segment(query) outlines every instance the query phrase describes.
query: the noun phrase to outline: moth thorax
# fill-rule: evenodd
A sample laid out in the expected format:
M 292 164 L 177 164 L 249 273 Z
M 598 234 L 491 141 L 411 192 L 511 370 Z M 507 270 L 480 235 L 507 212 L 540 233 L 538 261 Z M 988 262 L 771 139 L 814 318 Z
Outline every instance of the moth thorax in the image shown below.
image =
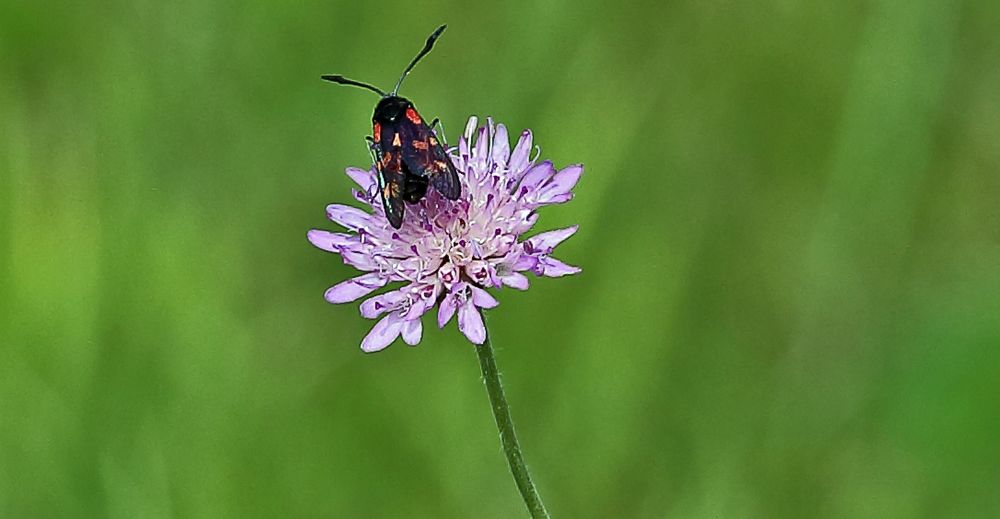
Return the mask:
M 373 122 L 390 123 L 394 123 L 400 121 L 406 116 L 406 112 L 412 105 L 407 99 L 396 96 L 388 96 L 383 98 L 376 106 L 373 116 Z

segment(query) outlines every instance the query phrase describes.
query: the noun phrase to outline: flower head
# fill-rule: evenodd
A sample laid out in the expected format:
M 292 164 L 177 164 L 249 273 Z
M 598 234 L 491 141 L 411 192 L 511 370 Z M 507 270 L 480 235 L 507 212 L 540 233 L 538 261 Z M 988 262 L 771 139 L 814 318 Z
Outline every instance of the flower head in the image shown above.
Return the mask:
M 530 283 L 524 272 L 556 278 L 581 271 L 550 256 L 555 247 L 576 232 L 577 226 L 544 232 L 522 240 L 537 220 L 537 208 L 572 200 L 572 190 L 583 172 L 583 165 L 571 165 L 557 172 L 551 162 L 531 159 L 532 133 L 526 129 L 511 151 L 506 128 L 488 119 L 486 127 L 477 128 L 477 117 L 471 117 L 457 148 L 448 151 L 463 184 L 462 197 L 450 202 L 431 188 L 420 202 L 407 207 L 402 227 L 396 231 L 387 222 L 378 196 L 375 171 L 347 168 L 347 174 L 361 187 L 353 191 L 355 198 L 370 208 L 371 212 L 341 204 L 327 206 L 328 218 L 346 228 L 348 232 L 309 231 L 307 239 L 317 247 L 340 255 L 344 262 L 365 273 L 328 288 L 324 296 L 330 303 L 346 303 L 362 298 L 392 282 L 405 282 L 400 288 L 371 297 L 360 304 L 361 315 L 370 319 L 381 318 L 360 344 L 364 352 L 381 351 L 401 335 L 406 344 L 416 345 L 422 337 L 421 317 L 437 305 L 437 324 L 443 328 L 457 312 L 459 330 L 474 344 L 483 344 L 486 333 L 480 311 L 500 304 L 486 289 L 506 286 L 525 291 Z

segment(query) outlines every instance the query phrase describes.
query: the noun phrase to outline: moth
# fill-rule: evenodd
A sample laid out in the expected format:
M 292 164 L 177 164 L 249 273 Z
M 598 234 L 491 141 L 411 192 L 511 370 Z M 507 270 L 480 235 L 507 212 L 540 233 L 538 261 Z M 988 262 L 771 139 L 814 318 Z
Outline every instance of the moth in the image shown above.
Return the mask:
M 439 139 L 433 128 L 437 126 L 437 118 L 429 126 L 410 100 L 397 95 L 402 82 L 415 65 L 429 52 L 440 35 L 446 29 L 446 25 L 441 25 L 428 38 L 422 50 L 415 56 L 404 70 L 391 92 L 387 93 L 374 86 L 337 75 L 323 75 L 322 79 L 343 85 L 356 86 L 370 90 L 382 96 L 375 107 L 372 119 L 372 136 L 366 137 L 378 176 L 378 188 L 386 217 L 391 226 L 398 229 L 402 226 L 406 203 L 414 204 L 424 197 L 430 185 L 448 200 L 457 200 L 461 193 L 461 185 L 457 171 L 446 152 L 446 147 Z

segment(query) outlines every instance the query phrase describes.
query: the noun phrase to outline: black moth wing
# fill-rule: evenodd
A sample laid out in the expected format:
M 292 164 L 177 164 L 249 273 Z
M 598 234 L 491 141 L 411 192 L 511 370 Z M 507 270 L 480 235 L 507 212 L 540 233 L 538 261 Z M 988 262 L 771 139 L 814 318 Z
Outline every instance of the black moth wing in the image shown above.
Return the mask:
M 457 171 L 434 132 L 422 120 L 418 124 L 407 120 L 401 126 L 400 136 L 403 152 L 403 160 L 408 172 L 415 176 L 425 179 L 442 195 L 449 200 L 457 200 L 461 193 L 461 186 Z
M 393 228 L 399 229 L 402 224 L 405 207 L 403 202 L 406 185 L 406 178 L 400 147 L 382 146 L 381 139 L 376 148 L 377 152 L 376 168 L 378 173 L 378 180 L 381 199 L 386 217 Z
M 382 124 L 382 135 L 381 146 L 385 149 L 389 149 L 399 153 L 402 161 L 402 171 L 404 175 L 404 182 L 403 199 L 412 204 L 417 202 L 425 196 L 428 184 L 428 178 L 411 167 L 413 154 L 411 148 L 415 139 L 420 135 L 420 126 L 405 118 L 403 120 L 393 123 Z

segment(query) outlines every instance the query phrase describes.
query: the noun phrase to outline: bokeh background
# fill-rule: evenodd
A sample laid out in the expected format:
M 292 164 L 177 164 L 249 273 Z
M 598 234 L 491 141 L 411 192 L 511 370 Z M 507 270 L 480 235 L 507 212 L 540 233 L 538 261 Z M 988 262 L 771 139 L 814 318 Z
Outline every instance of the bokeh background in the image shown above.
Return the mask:
M 536 280 L 528 293 L 504 290 L 489 320 L 521 441 L 541 492 L 555 517 L 995 517 L 1000 509 L 1000 42 L 1000 4 L 991 1 L 665 2 L 596 5 L 575 2 L 413 3 L 191 1 L 66 3 L 2 1 L 0 14 L 0 517 L 519 517 L 524 512 L 502 456 L 472 347 L 452 325 L 440 332 L 428 318 L 423 344 L 364 356 L 357 346 L 370 326 L 353 305 L 329 306 L 322 291 L 353 271 L 304 239 L 308 228 L 335 228 L 323 218 L 326 203 L 350 201 L 345 166 L 369 163 L 363 142 L 376 96 L 319 81 L 322 73 L 340 73 L 388 87 L 436 25 L 451 24 L 433 53 L 411 74 L 403 91 L 427 117 L 440 116 L 453 142 L 470 114 L 491 115 L 514 130 L 531 127 L 546 159 L 587 165 L 574 202 L 544 210 L 539 230 L 579 223 L 581 232 L 561 247 L 561 258 L 585 269 L 574 278 Z

